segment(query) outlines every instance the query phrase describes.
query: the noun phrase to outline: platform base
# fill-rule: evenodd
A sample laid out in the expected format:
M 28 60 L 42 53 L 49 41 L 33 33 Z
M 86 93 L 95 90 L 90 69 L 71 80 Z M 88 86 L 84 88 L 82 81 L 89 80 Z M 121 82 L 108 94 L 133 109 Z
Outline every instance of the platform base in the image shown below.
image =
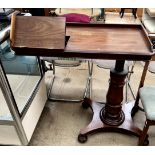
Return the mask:
M 78 136 L 78 141 L 81 143 L 83 143 L 87 141 L 87 137 L 88 135 L 94 133 L 92 134 L 99 132 L 118 132 L 124 134 L 134 135 L 138 137 L 140 137 L 140 136 L 142 132 L 139 128 L 135 126 L 131 116 L 131 111 L 134 104 L 134 102 L 131 102 L 123 105 L 122 109 L 125 115 L 125 117 L 124 121 L 121 125 L 117 126 L 111 126 L 104 123 L 100 117 L 100 112 L 105 105 L 106 104 L 95 103 L 97 102 L 92 102 L 91 100 L 87 99 L 82 103 L 83 107 L 90 107 L 92 109 L 93 115 L 92 121 L 90 123 L 87 127 L 81 130 Z

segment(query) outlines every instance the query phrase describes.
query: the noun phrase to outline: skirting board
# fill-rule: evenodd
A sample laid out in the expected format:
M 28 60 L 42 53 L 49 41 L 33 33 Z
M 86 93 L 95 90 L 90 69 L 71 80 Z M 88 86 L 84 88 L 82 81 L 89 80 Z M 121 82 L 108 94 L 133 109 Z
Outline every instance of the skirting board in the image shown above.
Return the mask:
M 26 134 L 28 140 L 29 142 L 34 131 L 39 119 L 43 109 L 47 100 L 47 95 L 45 81 L 45 77 L 44 77 L 41 82 L 39 86 L 39 89 L 28 110 L 24 117 L 22 121 L 22 124 Z

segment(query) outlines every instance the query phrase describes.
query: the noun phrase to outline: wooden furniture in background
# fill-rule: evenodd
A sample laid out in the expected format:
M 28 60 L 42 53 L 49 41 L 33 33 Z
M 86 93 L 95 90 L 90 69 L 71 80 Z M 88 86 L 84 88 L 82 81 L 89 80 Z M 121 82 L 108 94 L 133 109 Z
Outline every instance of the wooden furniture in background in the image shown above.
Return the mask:
M 135 19 L 137 18 L 136 12 L 137 14 L 137 8 L 121 8 L 120 14 L 121 18 L 123 18 L 125 10 L 128 10 L 126 9 L 131 10 L 132 13 Z
M 105 12 L 118 12 L 118 14 L 121 10 L 121 8 L 105 8 Z M 143 8 L 137 8 L 137 15 L 140 19 L 142 16 Z M 131 10 L 128 10 L 127 8 L 126 13 L 131 13 Z

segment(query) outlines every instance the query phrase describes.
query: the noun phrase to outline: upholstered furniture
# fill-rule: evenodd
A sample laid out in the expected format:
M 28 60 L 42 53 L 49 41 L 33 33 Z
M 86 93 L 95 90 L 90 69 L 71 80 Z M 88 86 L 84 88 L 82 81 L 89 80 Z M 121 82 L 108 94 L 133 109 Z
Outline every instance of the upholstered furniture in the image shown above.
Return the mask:
M 147 31 L 148 35 L 151 39 L 152 40 L 154 40 L 155 38 L 155 8 L 145 8 L 144 10 L 143 8 L 142 22 Z
M 91 17 L 87 15 L 83 14 L 74 13 L 71 13 L 62 15 L 61 16 L 66 18 L 66 22 L 75 22 L 82 23 L 80 22 L 85 23 L 90 23 L 91 19 Z
M 146 10 L 150 17 L 155 17 L 155 8 L 146 8 Z
M 140 87 L 136 100 L 136 104 L 138 104 L 139 97 L 141 101 L 143 106 L 146 118 L 146 119 L 143 129 L 142 133 L 139 139 L 139 145 L 148 145 L 149 143 L 147 132 L 148 132 L 149 126 L 155 125 L 155 87 L 154 85 L 150 86 L 144 86 L 144 82 L 147 71 L 147 70 L 150 71 L 149 69 L 151 68 L 149 68 L 153 63 L 155 66 L 155 54 L 153 54 L 152 59 L 152 61 L 148 62 L 146 62 L 144 67 L 143 74 L 144 75 L 142 79 L 143 82 L 142 83 L 140 86 Z
M 61 15 L 73 13 L 82 14 L 89 16 L 91 18 L 97 17 L 95 18 L 99 19 L 100 18 L 105 19 L 104 9 L 102 8 L 79 8 L 81 9 L 75 8 L 57 8 L 54 12 L 55 14 L 61 16 Z
M 145 124 L 143 130 L 143 131 L 139 139 L 139 145 L 148 145 L 149 142 L 147 138 L 148 138 L 147 134 L 149 127 L 149 126 L 154 125 L 155 125 L 155 86 L 152 86 L 148 87 L 144 87 L 140 88 L 139 92 L 141 101 L 145 112 L 146 118 Z
M 145 8 L 144 10 L 143 8 L 142 22 L 145 28 L 147 33 L 151 40 L 154 45 L 153 47 L 155 48 L 155 8 Z M 148 70 L 153 73 L 155 73 L 155 61 L 151 61 L 148 67 Z
M 58 98 L 53 96 L 52 91 L 53 86 L 55 79 L 56 70 L 55 68 L 56 66 L 68 68 L 76 67 L 80 66 L 82 62 L 86 62 L 85 60 L 83 61 L 71 58 L 62 59 L 62 58 L 45 57 L 40 58 L 44 61 L 47 61 L 49 64 L 49 69 L 46 71 L 51 70 L 53 71 L 53 79 L 51 79 L 50 85 L 48 91 L 48 99 L 56 101 L 61 101 L 74 102 L 78 102 L 83 101 L 87 94 L 87 93 L 89 86 L 90 81 L 89 81 L 91 74 L 90 75 L 91 70 L 90 66 L 90 62 L 88 60 L 88 75 L 85 89 L 84 90 L 83 97 L 82 95 L 79 99 L 69 98 Z
M 153 54 L 151 60 L 153 61 L 146 61 L 144 64 L 144 66 L 141 78 L 139 85 L 138 92 L 136 97 L 135 104 L 131 112 L 132 118 L 138 110 L 139 100 L 141 101 L 143 108 L 144 113 L 145 111 L 146 120 L 144 125 L 143 130 L 140 135 L 138 145 L 148 145 L 149 143 L 147 132 L 148 132 L 149 126 L 154 125 L 155 125 L 155 86 L 144 86 L 144 84 L 147 72 L 148 71 L 150 62 L 154 62 L 155 58 L 155 54 Z
M 155 73 L 155 61 L 151 61 L 149 66 L 148 69 L 151 73 Z

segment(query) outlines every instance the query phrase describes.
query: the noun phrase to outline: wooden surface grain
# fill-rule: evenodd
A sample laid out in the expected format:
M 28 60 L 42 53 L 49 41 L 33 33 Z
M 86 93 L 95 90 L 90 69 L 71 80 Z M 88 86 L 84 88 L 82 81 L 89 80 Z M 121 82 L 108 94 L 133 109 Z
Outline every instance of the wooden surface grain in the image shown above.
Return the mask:
M 151 59 L 152 52 L 151 45 L 141 25 L 113 24 L 92 24 L 70 23 L 65 23 L 65 18 L 61 17 L 60 18 L 56 17 L 19 17 L 15 16 L 12 21 L 11 26 L 12 26 L 10 40 L 12 49 L 19 55 L 34 55 L 41 56 L 64 57 L 73 57 L 88 58 L 105 59 L 138 60 L 147 60 Z M 70 36 L 69 40 L 65 48 L 65 36 Z
M 61 17 L 57 18 L 46 17 L 32 16 L 15 16 L 12 18 L 11 27 L 11 37 L 10 35 L 11 46 L 15 51 L 18 54 L 22 54 L 23 51 L 26 50 L 28 55 L 32 53 L 37 55 L 42 51 L 46 52 L 59 51 L 63 51 L 65 46 L 65 18 Z
M 125 25 L 116 26 L 115 24 L 113 25 L 105 24 L 102 26 L 92 26 L 94 27 L 88 26 L 67 26 L 67 33 L 70 37 L 70 39 L 68 43 L 65 51 L 69 52 L 74 51 L 74 53 L 82 52 L 80 53 L 82 54 L 86 53 L 91 54 L 96 53 L 96 56 L 98 53 L 98 57 L 106 57 L 111 58 L 114 56 L 122 56 L 122 58 L 131 59 L 129 58 L 136 59 L 142 56 L 144 57 L 144 59 L 151 54 L 151 46 L 140 25 L 139 26 L 135 25 L 131 26 Z

